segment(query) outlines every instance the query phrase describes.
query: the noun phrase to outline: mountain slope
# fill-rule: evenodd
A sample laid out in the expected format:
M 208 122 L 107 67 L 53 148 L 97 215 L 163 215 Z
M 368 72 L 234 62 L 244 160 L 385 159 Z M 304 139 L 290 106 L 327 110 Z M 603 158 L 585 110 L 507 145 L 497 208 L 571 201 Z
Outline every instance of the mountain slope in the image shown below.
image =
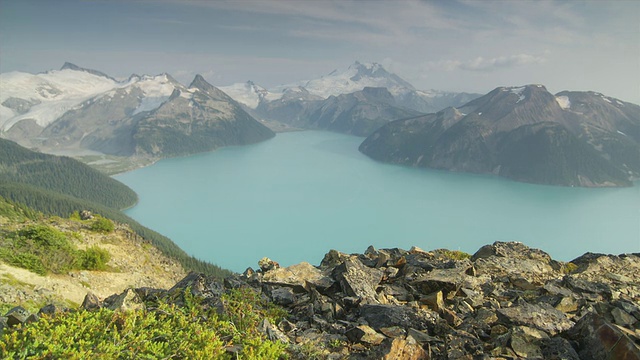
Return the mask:
M 250 144 L 271 138 L 276 135 L 265 126 L 256 121 L 235 102 L 223 92 L 206 82 L 199 74 L 193 81 L 188 89 L 180 88 L 175 89 L 170 98 L 137 122 L 133 137 L 136 147 L 136 154 L 148 154 L 154 156 L 175 156 L 212 150 L 222 146 Z
M 490 173 L 521 181 L 547 184 L 577 186 L 630 186 L 632 180 L 640 177 L 640 143 L 636 140 L 640 117 L 640 107 L 593 93 L 563 92 L 554 97 L 542 85 L 530 85 L 522 87 L 498 88 L 484 96 L 468 103 L 458 109 L 450 108 L 437 113 L 391 123 L 378 130 L 364 141 L 359 148 L 362 152 L 377 160 L 408 165 L 477 173 Z
M 367 87 L 362 90 L 353 93 L 330 97 L 321 103 L 307 115 L 308 122 L 307 126 L 360 136 L 367 136 L 380 127 L 392 120 L 414 116 L 419 113 L 410 110 L 398 107 L 391 93 L 385 88 L 377 88 Z

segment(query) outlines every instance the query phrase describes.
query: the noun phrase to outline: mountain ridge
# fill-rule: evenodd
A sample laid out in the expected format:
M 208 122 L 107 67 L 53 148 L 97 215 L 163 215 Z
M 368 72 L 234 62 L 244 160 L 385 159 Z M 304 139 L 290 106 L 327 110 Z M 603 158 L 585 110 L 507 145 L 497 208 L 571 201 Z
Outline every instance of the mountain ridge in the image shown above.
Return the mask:
M 152 162 L 160 158 L 213 150 L 221 146 L 240 145 L 266 140 L 274 136 L 273 132 L 250 116 L 230 97 L 209 83 L 200 75 L 195 76 L 189 87 L 182 85 L 168 74 L 131 76 L 125 81 L 117 81 L 98 71 L 83 68 L 66 62 L 60 70 L 35 75 L 25 74 L 3 75 L 0 114 L 1 136 L 16 141 L 29 148 L 36 148 L 45 152 L 61 152 L 109 156 L 125 163 L 137 164 Z
M 573 186 L 631 186 L 633 180 L 640 178 L 640 144 L 636 139 L 640 121 L 640 106 L 616 100 L 603 101 L 599 93 L 560 92 L 557 96 L 549 93 L 543 85 L 536 84 L 519 87 L 498 87 L 487 94 L 458 108 L 451 108 L 417 118 L 392 122 L 377 130 L 361 144 L 360 151 L 377 160 L 419 167 L 427 167 L 457 171 L 494 174 L 521 181 L 545 184 Z M 568 94 L 572 94 L 575 110 L 570 110 Z M 584 103 L 577 111 L 578 98 L 582 98 Z M 631 132 L 630 137 L 619 128 Z M 607 116 L 610 112 L 619 116 Z

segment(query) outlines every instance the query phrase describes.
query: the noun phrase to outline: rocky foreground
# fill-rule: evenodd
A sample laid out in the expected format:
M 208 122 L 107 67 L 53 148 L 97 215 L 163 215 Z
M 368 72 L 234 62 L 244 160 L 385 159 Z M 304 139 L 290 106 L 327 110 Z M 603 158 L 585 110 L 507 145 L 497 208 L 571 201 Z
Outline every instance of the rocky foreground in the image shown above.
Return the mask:
M 270 301 L 285 308 L 290 316 L 276 325 L 264 320 L 260 328 L 268 338 L 285 342 L 293 347 L 311 344 L 317 351 L 314 357 L 334 359 L 491 359 L 537 358 L 552 359 L 640 359 L 640 254 L 608 255 L 588 253 L 568 263 L 556 262 L 545 252 L 514 242 L 498 242 L 480 248 L 471 258 L 460 252 L 444 250 L 424 251 L 414 247 L 410 250 L 369 248 L 362 254 L 350 255 L 331 250 L 318 267 L 303 262 L 283 269 L 273 260 L 262 259 L 258 270 L 247 269 L 244 274 L 227 278 L 222 282 L 193 272 L 169 290 L 143 288 L 131 289 L 101 301 L 89 294 L 82 307 L 140 308 L 148 301 L 186 289 L 202 299 L 202 306 L 224 309 L 219 297 L 229 290 L 242 287 L 253 288 Z M 15 308 L 0 322 L 7 326 L 38 317 Z

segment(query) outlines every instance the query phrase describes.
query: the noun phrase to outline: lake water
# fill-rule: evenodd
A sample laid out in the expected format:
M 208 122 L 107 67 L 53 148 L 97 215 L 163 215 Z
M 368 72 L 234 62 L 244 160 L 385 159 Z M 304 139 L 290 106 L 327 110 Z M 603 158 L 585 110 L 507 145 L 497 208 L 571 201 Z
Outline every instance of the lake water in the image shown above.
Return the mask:
M 357 151 L 362 138 L 321 131 L 280 133 L 272 140 L 250 146 L 225 148 L 209 153 L 163 160 L 151 166 L 115 176 L 139 194 L 140 203 L 125 212 L 144 225 L 169 237 L 188 253 L 239 273 L 248 267 L 256 268 L 258 260 L 266 256 L 286 266 L 303 261 L 318 265 L 325 253 L 333 248 L 346 253 L 362 252 L 370 245 L 379 248 L 397 247 L 407 249 L 414 245 L 427 250 L 443 248 L 474 252 L 483 245 L 498 241 L 520 241 L 529 246 L 543 249 L 556 259 L 568 261 L 588 251 L 609 253 L 640 252 L 640 187 L 604 189 L 566 188 L 519 183 L 495 177 L 410 168 L 377 163 Z

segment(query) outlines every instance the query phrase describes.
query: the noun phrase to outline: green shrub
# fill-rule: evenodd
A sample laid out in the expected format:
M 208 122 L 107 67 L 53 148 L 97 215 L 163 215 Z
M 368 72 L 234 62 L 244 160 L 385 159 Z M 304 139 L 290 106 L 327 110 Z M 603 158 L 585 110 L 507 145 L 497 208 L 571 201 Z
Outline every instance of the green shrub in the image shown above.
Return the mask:
M 33 240 L 36 246 L 56 248 L 66 247 L 70 244 L 67 238 L 61 231 L 47 225 L 32 225 L 18 231 L 18 235 L 28 240 Z
M 471 255 L 465 252 L 457 250 L 439 249 L 440 250 L 435 250 L 436 253 L 447 259 L 454 260 L 462 260 L 471 258 Z
M 567 262 L 562 266 L 561 271 L 562 273 L 567 274 L 573 273 L 576 269 L 577 271 L 578 266 L 571 262 Z
M 257 329 L 263 310 L 257 309 L 257 315 L 244 324 L 246 332 L 239 333 L 232 319 L 238 320 L 233 316 L 229 317 L 226 313 L 218 314 L 215 309 L 203 306 L 186 291 L 185 295 L 185 305 L 181 307 L 161 302 L 146 310 L 126 311 L 114 311 L 103 309 L 93 312 L 81 310 L 53 316 L 43 316 L 40 321 L 11 329 L 0 337 L 0 354 L 7 358 L 70 359 L 100 358 L 105 359 L 275 359 L 286 357 L 286 344 L 269 341 Z M 237 309 L 254 308 L 256 297 L 251 295 L 246 304 L 235 303 Z M 235 355 L 226 352 L 226 347 L 239 344 L 239 352 Z M 240 291 L 230 296 L 241 303 Z
M 87 270 L 106 270 L 107 266 L 106 265 L 111 257 L 110 253 L 106 250 L 96 246 L 93 246 L 84 251 L 81 252 L 81 263 L 80 268 Z
M 95 220 L 92 223 L 90 227 L 91 230 L 96 232 L 105 233 L 109 233 L 114 231 L 114 223 L 109 219 L 105 218 L 101 216 L 95 216 Z

